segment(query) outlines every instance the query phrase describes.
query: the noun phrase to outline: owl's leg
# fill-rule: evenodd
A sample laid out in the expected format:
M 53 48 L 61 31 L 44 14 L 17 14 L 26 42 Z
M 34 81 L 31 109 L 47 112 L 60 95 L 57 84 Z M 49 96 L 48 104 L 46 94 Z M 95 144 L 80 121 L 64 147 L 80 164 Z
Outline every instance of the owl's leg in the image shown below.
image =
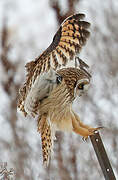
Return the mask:
M 90 130 L 90 129 L 95 131 L 96 130 L 103 128 L 104 127 L 93 128 L 83 123 L 80 119 L 78 115 L 74 113 L 74 115 L 80 126 L 82 127 Z
M 72 120 L 73 130 L 74 132 L 82 136 L 83 136 L 84 139 L 87 139 L 89 137 L 87 136 L 93 135 L 95 131 L 93 129 L 92 131 L 86 128 L 80 126 L 80 124 L 75 120 L 77 119 L 73 120 L 75 119 Z
M 94 131 L 94 132 L 98 130 L 103 128 L 104 127 L 100 127 L 94 128 L 84 124 L 80 121 L 80 126 L 89 130 L 90 131 Z
M 95 134 L 95 130 L 96 131 L 102 128 L 103 127 L 93 128 L 91 127 L 82 123 L 79 117 L 80 116 L 77 116 L 74 112 L 74 116 L 72 118 L 73 131 L 78 134 L 82 136 L 83 136 L 84 139 L 87 139 L 89 135 L 90 136 Z

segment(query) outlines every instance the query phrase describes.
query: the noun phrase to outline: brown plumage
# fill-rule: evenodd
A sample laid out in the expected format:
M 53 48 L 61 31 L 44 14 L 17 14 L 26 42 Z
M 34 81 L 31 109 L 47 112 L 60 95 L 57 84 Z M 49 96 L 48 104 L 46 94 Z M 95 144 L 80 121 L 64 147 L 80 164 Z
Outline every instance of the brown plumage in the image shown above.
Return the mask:
M 55 35 L 51 44 L 40 56 L 33 61 L 26 64 L 27 73 L 26 82 L 20 90 L 20 95 L 18 103 L 18 108 L 23 112 L 25 116 L 28 114 L 34 116 L 32 117 L 38 116 L 38 121 L 37 128 L 38 126 L 38 131 L 41 135 L 42 143 L 42 148 L 43 160 L 44 164 L 48 165 L 49 160 L 51 153 L 53 149 L 53 141 L 55 137 L 55 131 L 59 130 L 63 131 L 67 131 L 74 132 L 82 136 L 86 139 L 90 135 L 94 134 L 94 131 L 100 128 L 92 128 L 88 126 L 83 124 L 80 120 L 78 115 L 72 110 L 72 105 L 73 101 L 77 96 L 81 96 L 85 92 L 86 92 L 90 83 L 90 75 L 86 69 L 84 68 L 88 68 L 88 65 L 78 58 L 80 65 L 78 68 L 61 68 L 64 66 L 71 60 L 77 60 L 76 56 L 80 51 L 82 47 L 85 43 L 90 34 L 88 30 L 90 23 L 81 20 L 86 16 L 83 14 L 76 14 L 67 18 L 61 25 L 59 29 Z
M 37 125 L 38 129 L 37 129 L 38 131 L 41 135 L 42 144 L 42 148 L 43 162 L 45 166 L 49 163 L 49 159 L 51 155 L 53 147 L 53 140 L 52 133 L 48 120 L 47 122 L 47 118 L 46 115 L 43 115 L 38 117 Z
M 81 20 L 86 16 L 83 14 L 76 14 L 67 18 L 61 25 L 59 29 L 55 35 L 51 44 L 42 54 L 33 61 L 30 62 L 26 64 L 27 76 L 26 81 L 23 86 L 20 90 L 20 95 L 19 99 L 18 104 L 19 109 L 23 112 L 26 117 L 27 113 L 24 108 L 24 102 L 27 96 L 27 95 L 35 81 L 37 77 L 38 76 L 43 72 L 47 72 L 48 70 L 52 68 L 55 70 L 61 68 L 62 65 L 66 65 L 68 61 L 73 60 L 76 54 L 79 53 L 82 47 L 86 42 L 90 34 L 88 30 L 90 23 Z

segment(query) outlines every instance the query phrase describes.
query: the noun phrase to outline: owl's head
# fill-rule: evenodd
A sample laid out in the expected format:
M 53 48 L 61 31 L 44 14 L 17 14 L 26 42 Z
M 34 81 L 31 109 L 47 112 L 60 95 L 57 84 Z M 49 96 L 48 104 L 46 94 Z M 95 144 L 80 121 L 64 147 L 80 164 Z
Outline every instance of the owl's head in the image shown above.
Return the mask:
M 63 82 L 66 84 L 68 90 L 72 96 L 74 98 L 82 96 L 85 92 L 87 92 L 88 89 L 90 85 L 90 80 L 91 76 L 87 72 L 77 68 L 64 68 L 58 71 L 59 77 L 58 75 L 58 80 L 60 83 Z

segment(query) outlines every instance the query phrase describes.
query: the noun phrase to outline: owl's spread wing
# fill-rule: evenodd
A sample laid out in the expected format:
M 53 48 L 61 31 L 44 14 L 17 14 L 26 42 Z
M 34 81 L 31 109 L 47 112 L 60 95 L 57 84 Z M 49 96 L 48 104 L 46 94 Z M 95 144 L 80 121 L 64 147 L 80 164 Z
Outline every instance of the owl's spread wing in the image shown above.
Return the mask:
M 67 18 L 61 25 L 59 29 L 55 35 L 51 44 L 40 56 L 33 61 L 26 64 L 27 73 L 27 77 L 26 82 L 22 88 L 20 90 L 20 95 L 21 95 L 19 99 L 18 106 L 22 112 L 23 111 L 26 116 L 26 113 L 24 109 L 24 102 L 27 95 L 35 81 L 38 76 L 42 73 L 47 71 L 52 68 L 55 70 L 59 69 L 62 65 L 64 66 L 66 65 L 68 61 L 73 59 L 77 53 L 79 53 L 83 45 L 85 45 L 85 44 L 90 33 L 89 33 L 88 29 L 90 25 L 90 23 L 81 20 L 86 16 L 83 14 L 76 14 Z

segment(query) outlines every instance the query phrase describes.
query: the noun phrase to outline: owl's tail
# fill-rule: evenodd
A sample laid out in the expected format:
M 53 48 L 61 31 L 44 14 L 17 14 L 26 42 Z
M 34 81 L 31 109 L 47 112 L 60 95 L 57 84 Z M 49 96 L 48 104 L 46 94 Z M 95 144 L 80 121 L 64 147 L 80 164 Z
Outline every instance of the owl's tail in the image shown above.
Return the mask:
M 44 117 L 44 115 L 38 118 L 38 125 L 37 123 L 38 127 L 38 131 L 41 135 L 42 144 L 42 148 L 43 162 L 44 166 L 48 166 L 52 151 L 53 151 L 53 143 L 54 137 L 52 133 L 51 127 L 47 119 L 47 118 L 46 114 Z

